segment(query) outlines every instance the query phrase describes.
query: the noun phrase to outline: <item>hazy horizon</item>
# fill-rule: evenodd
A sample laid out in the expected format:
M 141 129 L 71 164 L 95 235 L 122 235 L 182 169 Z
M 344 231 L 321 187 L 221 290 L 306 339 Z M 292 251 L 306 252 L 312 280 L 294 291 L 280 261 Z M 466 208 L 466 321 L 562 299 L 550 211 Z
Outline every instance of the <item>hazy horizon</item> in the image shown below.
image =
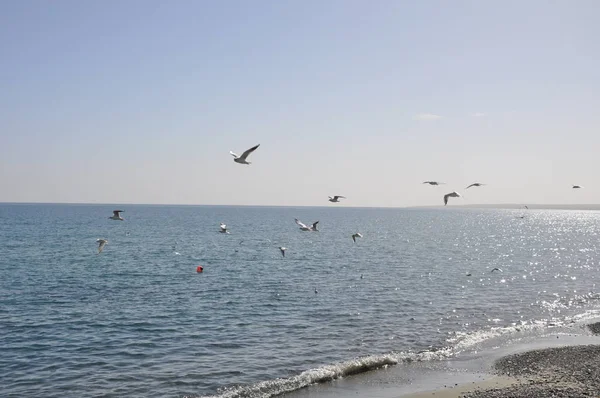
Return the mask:
M 65 0 L 49 3 L 6 2 L 0 4 L 0 41 L 2 88 L 0 95 L 0 202 L 304 206 L 405 207 L 442 204 L 443 194 L 456 190 L 465 197 L 449 201 L 449 205 L 489 204 L 588 205 L 600 202 L 600 185 L 597 181 L 600 116 L 600 57 L 600 28 L 596 22 L 600 3 L 582 0 L 574 3 L 437 1 L 424 3 L 347 1 L 231 2 L 222 3 L 141 1 L 90 3 Z M 233 163 L 229 150 L 239 153 L 256 144 L 262 144 L 250 157 L 251 166 Z M 329 195 L 345 195 L 348 199 L 333 205 L 326 200 Z M 429 179 L 447 183 L 436 187 L 421 184 Z M 465 190 L 466 185 L 478 181 L 489 185 Z M 584 189 L 571 189 L 572 184 L 584 185 Z

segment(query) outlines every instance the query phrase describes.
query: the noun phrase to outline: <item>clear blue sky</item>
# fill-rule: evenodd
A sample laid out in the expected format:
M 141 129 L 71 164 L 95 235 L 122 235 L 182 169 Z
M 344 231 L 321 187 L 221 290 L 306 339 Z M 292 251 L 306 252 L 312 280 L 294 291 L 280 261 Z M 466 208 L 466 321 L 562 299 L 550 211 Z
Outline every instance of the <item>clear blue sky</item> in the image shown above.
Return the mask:
M 0 201 L 289 205 L 327 205 L 327 195 L 345 194 L 347 206 L 398 206 L 440 204 L 443 193 L 455 190 L 468 194 L 462 203 L 600 203 L 600 1 L 273 1 L 15 1 L 0 1 Z M 228 151 L 240 152 L 260 142 L 249 167 L 233 163 Z M 442 187 L 428 187 L 419 183 L 433 179 L 449 183 Z M 475 180 L 490 184 L 484 188 L 463 190 Z M 584 184 L 585 190 L 571 190 L 570 184 Z

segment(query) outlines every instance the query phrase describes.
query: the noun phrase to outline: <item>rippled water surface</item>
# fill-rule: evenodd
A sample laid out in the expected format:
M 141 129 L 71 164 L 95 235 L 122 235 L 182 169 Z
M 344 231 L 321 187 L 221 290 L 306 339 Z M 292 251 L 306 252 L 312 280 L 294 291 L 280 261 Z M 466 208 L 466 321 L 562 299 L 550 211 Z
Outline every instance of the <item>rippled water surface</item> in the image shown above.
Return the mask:
M 332 364 L 359 364 L 446 347 L 459 350 L 467 337 L 503 328 L 553 322 L 596 308 L 600 253 L 600 211 L 432 209 L 393 209 L 125 206 L 124 222 L 108 220 L 113 207 L 84 205 L 0 205 L 0 210 L 0 388 L 3 396 L 96 397 L 268 396 L 326 378 Z M 319 220 L 320 232 L 301 232 L 293 221 L 296 217 L 307 223 Z M 96 255 L 97 237 L 109 239 L 103 253 Z M 220 221 L 228 224 L 231 234 L 218 233 Z M 353 244 L 351 234 L 361 232 L 364 237 Z M 289 248 L 283 259 L 278 246 Z M 205 267 L 202 274 L 195 273 L 198 265 Z

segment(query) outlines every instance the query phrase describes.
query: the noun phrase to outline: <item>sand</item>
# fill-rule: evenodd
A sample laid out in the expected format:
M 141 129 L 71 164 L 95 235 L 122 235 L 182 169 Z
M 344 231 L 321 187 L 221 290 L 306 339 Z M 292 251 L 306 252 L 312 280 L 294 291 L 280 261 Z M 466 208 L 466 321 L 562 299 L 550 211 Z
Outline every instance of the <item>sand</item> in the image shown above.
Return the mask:
M 581 345 L 535 350 L 503 357 L 495 363 L 495 370 L 499 376 L 482 382 L 463 385 L 453 388 L 406 395 L 402 398 L 503 398 L 507 397 L 516 398 L 543 398 L 547 397 L 560 398 L 595 398 L 600 397 L 600 345 Z
M 459 385 L 455 387 L 403 395 L 402 398 L 503 398 L 507 397 L 516 398 L 543 398 L 547 397 L 560 398 L 600 398 L 600 345 L 595 344 L 595 338 L 590 336 L 594 344 L 557 347 L 537 349 L 505 356 L 495 361 L 493 369 L 495 377 L 483 381 Z M 586 325 L 593 335 L 600 335 L 600 322 Z

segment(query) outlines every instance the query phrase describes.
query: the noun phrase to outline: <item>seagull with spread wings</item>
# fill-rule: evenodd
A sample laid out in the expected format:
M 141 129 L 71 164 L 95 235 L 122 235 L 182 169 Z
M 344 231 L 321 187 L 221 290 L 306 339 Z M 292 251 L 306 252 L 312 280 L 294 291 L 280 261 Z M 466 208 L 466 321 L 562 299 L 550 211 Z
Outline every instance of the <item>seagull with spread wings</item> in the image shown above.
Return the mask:
M 234 162 L 242 164 L 250 165 L 251 163 L 246 160 L 248 156 L 260 146 L 260 144 L 257 145 L 243 152 L 241 156 L 239 156 L 235 153 L 231 151 L 230 150 L 230 154 L 234 157 Z
M 299 225 L 300 229 L 303 231 L 318 231 L 317 226 L 317 224 L 320 222 L 318 221 L 314 222 L 311 226 L 308 226 L 303 223 L 297 219 L 295 219 L 296 224 Z
M 486 185 L 486 184 L 481 183 L 477 182 L 472 184 L 471 184 L 464 189 L 469 189 L 471 187 L 478 187 Z
M 100 254 L 102 251 L 104 247 L 108 242 L 106 239 L 97 239 L 98 245 L 98 253 L 96 254 Z
M 333 203 L 336 203 L 340 202 L 339 199 L 345 199 L 346 197 L 340 195 L 336 195 L 332 197 L 330 195 L 328 200 Z
M 449 198 L 452 197 L 461 197 L 461 196 L 458 192 L 454 191 L 452 192 L 447 194 L 443 196 L 444 200 L 444 205 L 447 205 L 448 201 Z
M 108 218 L 114 220 L 118 220 L 122 221 L 125 220 L 121 217 L 120 213 L 124 211 L 122 210 L 113 210 L 113 216 L 112 216 Z

